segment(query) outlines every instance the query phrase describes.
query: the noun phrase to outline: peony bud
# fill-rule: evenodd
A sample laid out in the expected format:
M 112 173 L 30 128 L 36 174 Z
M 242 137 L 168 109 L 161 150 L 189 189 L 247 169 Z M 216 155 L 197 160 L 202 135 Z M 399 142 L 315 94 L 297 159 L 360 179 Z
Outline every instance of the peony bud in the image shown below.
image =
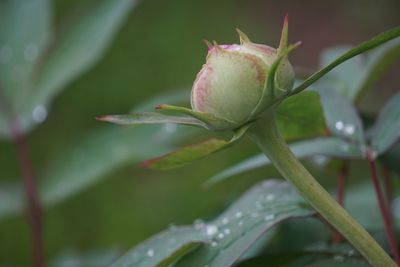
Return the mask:
M 277 49 L 264 45 L 252 43 L 243 33 L 239 31 L 241 44 L 224 45 L 210 44 L 206 62 L 198 74 L 192 88 L 191 103 L 193 111 L 208 113 L 236 124 L 241 125 L 249 121 L 254 119 L 283 96 L 290 92 L 293 86 L 294 80 L 294 72 L 292 67 L 286 57 L 282 59 L 276 71 L 274 82 L 274 92 L 263 92 L 268 89 L 267 82 L 271 67 L 280 55 L 281 47 Z M 268 100 L 263 99 L 261 109 L 258 105 L 267 94 Z M 287 39 L 282 42 L 285 43 Z

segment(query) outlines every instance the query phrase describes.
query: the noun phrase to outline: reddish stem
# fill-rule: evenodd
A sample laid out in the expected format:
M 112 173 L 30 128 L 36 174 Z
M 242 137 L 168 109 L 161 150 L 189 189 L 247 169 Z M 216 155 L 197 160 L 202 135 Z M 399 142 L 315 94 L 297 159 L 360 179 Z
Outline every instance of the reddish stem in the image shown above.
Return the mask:
M 391 251 L 394 259 L 399 267 L 400 265 L 400 257 L 397 243 L 390 217 L 389 211 L 385 201 L 379 181 L 376 168 L 376 163 L 372 151 L 368 150 L 367 153 L 367 159 L 369 163 L 372 181 L 374 186 L 380 210 L 384 225 L 385 230 Z
M 344 161 L 339 171 L 339 173 L 337 177 L 337 185 L 336 198 L 338 203 L 342 206 L 344 206 L 345 186 L 349 171 L 349 163 L 348 161 Z M 342 242 L 343 238 L 343 237 L 338 231 L 334 230 L 332 234 L 332 243 L 334 244 L 338 244 Z
M 391 206 L 392 206 L 393 196 L 393 192 L 392 181 L 390 175 L 390 173 L 388 169 L 384 167 L 382 167 L 383 183 L 384 181 L 385 192 L 387 200 L 388 208 L 390 212 L 390 215 L 392 215 Z
M 25 139 L 22 133 L 21 133 L 17 117 L 13 113 L 11 107 L 7 105 L 5 97 L 1 94 L 2 91 L 0 86 L 0 109 L 11 118 L 9 124 L 10 130 L 16 149 L 21 172 L 23 179 L 24 189 L 27 200 L 27 211 L 29 218 L 31 230 L 32 246 L 32 256 L 33 262 L 32 266 L 37 267 L 44 267 L 44 250 L 42 234 L 42 210 L 38 195 L 38 192 L 34 175 L 31 161 L 29 156 L 28 149 Z

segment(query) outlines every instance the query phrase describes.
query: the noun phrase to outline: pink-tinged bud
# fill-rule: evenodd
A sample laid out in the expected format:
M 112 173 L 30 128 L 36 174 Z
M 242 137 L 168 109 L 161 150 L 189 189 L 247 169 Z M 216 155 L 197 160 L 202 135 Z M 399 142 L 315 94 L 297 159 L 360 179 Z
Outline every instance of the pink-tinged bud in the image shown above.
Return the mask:
M 259 110 L 264 110 L 269 107 L 256 108 L 262 98 L 266 95 L 264 91 L 267 87 L 267 81 L 272 64 L 277 60 L 280 50 L 264 45 L 252 43 L 243 33 L 239 31 L 241 44 L 221 45 L 210 45 L 206 61 L 201 70 L 198 74 L 192 88 L 191 102 L 193 110 L 212 114 L 217 117 L 222 118 L 240 125 L 254 118 L 260 114 Z M 292 89 L 294 81 L 294 74 L 292 66 L 286 58 L 281 61 L 277 70 L 274 84 L 275 88 L 273 93 L 268 94 L 272 101 L 263 101 L 263 103 L 274 103 L 276 97 L 286 94 Z

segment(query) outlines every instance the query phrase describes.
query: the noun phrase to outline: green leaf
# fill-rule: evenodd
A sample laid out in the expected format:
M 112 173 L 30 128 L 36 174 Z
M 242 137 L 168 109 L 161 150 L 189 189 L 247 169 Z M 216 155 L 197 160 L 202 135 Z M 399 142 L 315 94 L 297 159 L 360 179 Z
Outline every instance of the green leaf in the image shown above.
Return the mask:
M 2 103 L 0 105 L 0 138 L 10 138 L 8 121 L 10 113 L 19 114 L 21 110 L 25 107 L 25 103 L 29 98 L 29 93 L 31 92 L 36 69 L 40 62 L 52 36 L 52 22 L 51 1 L 45 0 L 37 0 L 33 1 L 0 1 L 0 95 Z M 28 118 L 23 119 L 32 121 L 31 112 Z M 8 112 L 2 109 L 8 108 Z
M 186 117 L 170 116 L 158 113 L 152 112 L 137 112 L 137 113 L 118 115 L 108 115 L 98 116 L 96 119 L 100 121 L 109 122 L 121 125 L 129 125 L 152 124 L 161 124 L 170 123 L 188 125 L 196 126 L 206 128 L 208 127 L 202 122 L 194 118 Z
M 268 180 L 256 185 L 248 191 L 227 210 L 223 213 L 215 220 L 203 226 L 206 233 L 211 238 L 210 243 L 202 246 L 192 253 L 189 254 L 177 263 L 176 267 L 204 266 L 215 267 L 231 266 L 238 261 L 245 251 L 257 240 L 274 226 L 283 221 L 292 218 L 306 217 L 315 214 L 314 212 L 288 183 L 276 180 Z
M 232 140 L 226 141 L 227 140 L 213 138 L 202 142 L 197 144 L 187 146 L 182 148 L 178 150 L 159 157 L 148 160 L 142 163 L 142 166 L 149 168 L 161 170 L 166 170 L 181 167 L 194 161 L 205 157 L 211 154 L 231 146 L 237 142 L 242 138 L 248 127 L 245 126 L 237 131 L 231 139 Z
M 214 267 L 230 266 L 238 260 L 259 238 L 277 224 L 287 219 L 311 216 L 316 214 L 287 182 L 275 180 L 269 180 L 258 184 L 249 190 L 239 199 L 232 204 L 230 208 L 213 221 L 206 223 L 198 220 L 191 226 L 175 226 L 145 241 L 134 248 L 114 263 L 111 267 L 130 266 L 169 266 L 175 262 L 174 266 L 205 266 Z
M 286 139 L 300 139 L 324 135 L 326 134 L 326 127 L 319 96 L 316 92 L 303 92 L 303 93 L 290 97 L 285 100 L 278 106 L 277 115 L 277 122 L 280 130 Z
M 389 149 L 400 137 L 400 93 L 398 93 L 387 102 L 382 110 L 379 115 L 375 124 L 370 131 L 368 137 L 370 138 L 371 142 L 372 149 L 379 155 L 383 153 Z
M 180 227 L 174 227 L 171 229 L 160 233 L 138 245 L 115 262 L 111 267 L 148 267 L 152 266 L 159 267 L 167 267 L 185 254 L 192 250 L 199 245 L 208 241 L 207 237 L 204 233 L 202 229 L 196 229 L 190 226 L 184 226 Z
M 328 137 L 326 138 L 319 138 L 301 141 L 290 144 L 289 146 L 292 152 L 299 158 L 303 158 L 318 155 L 323 155 L 341 158 L 359 158 L 363 156 L 363 154 L 359 147 L 338 138 L 332 137 Z M 244 160 L 214 175 L 208 179 L 205 185 L 210 186 L 223 181 L 234 176 L 271 164 L 270 160 L 263 154 L 260 154 Z
M 292 91 L 292 94 L 296 94 L 304 90 L 318 80 L 337 66 L 350 59 L 360 54 L 376 47 L 400 36 L 400 27 L 397 27 L 380 34 L 365 42 L 364 42 L 357 46 L 349 50 L 336 59 L 325 67 L 320 70 L 309 77 Z
M 323 104 L 323 110 L 324 114 L 328 127 L 330 131 L 333 135 L 356 143 L 363 147 L 365 146 L 365 139 L 364 128 L 362 122 L 354 105 L 349 99 L 339 95 L 332 91 L 325 90 L 325 88 L 317 88 L 318 91 L 321 97 L 321 101 Z

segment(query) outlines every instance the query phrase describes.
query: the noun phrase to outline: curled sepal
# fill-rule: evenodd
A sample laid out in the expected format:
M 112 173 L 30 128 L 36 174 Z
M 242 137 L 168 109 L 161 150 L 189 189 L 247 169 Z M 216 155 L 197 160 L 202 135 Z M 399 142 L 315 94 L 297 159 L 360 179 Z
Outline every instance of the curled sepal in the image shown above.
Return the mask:
M 288 54 L 292 51 L 299 46 L 302 42 L 297 42 L 297 43 L 290 45 L 280 53 L 276 59 L 273 63 L 270 68 L 269 74 L 264 88 L 260 100 L 250 116 L 250 119 L 255 119 L 267 109 L 271 107 L 276 103 L 280 102 L 286 96 L 290 93 L 290 89 L 293 85 L 293 80 L 287 79 L 288 73 L 280 74 L 280 68 L 285 67 L 281 64 L 285 64 L 285 62 L 281 62 L 288 56 Z M 292 84 L 283 84 L 287 82 Z
M 219 131 L 228 130 L 232 130 L 238 127 L 238 123 L 232 122 L 226 119 L 220 118 L 212 114 L 204 112 L 196 111 L 184 107 L 168 105 L 166 104 L 162 104 L 155 107 L 160 110 L 171 111 L 172 111 L 185 114 L 190 116 L 200 121 L 205 124 L 207 129 L 210 130 Z
M 194 161 L 205 157 L 211 154 L 231 146 L 237 142 L 242 138 L 249 127 L 250 126 L 246 125 L 237 130 L 233 136 L 229 141 L 223 140 L 225 139 L 212 138 L 196 144 L 186 146 L 180 149 L 159 157 L 155 158 L 142 162 L 141 166 L 148 168 L 162 170 L 166 170 L 181 167 Z
M 118 115 L 102 115 L 95 118 L 100 121 L 109 122 L 121 125 L 129 125 L 152 124 L 157 124 L 170 123 L 187 125 L 194 126 L 202 127 L 208 129 L 207 125 L 201 121 L 194 118 L 186 117 L 174 116 L 170 116 L 158 113 L 152 112 L 139 112 L 135 113 Z

